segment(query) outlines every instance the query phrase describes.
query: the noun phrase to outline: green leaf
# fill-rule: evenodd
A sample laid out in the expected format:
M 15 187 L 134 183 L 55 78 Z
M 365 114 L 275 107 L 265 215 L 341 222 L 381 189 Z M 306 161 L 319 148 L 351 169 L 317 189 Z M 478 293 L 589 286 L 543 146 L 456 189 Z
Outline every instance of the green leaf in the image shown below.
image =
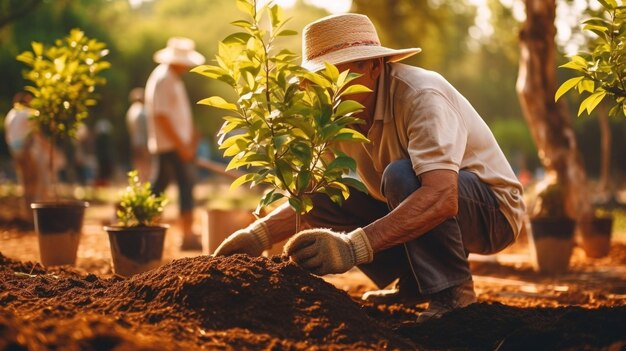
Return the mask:
M 304 74 L 304 78 L 323 88 L 328 88 L 331 86 L 330 82 L 317 73 L 311 72 L 305 72 Z
M 228 102 L 221 97 L 219 96 L 211 96 L 213 97 L 206 98 L 199 101 L 198 104 L 201 104 L 218 108 L 231 111 L 238 111 L 238 109 L 237 105 Z
M 293 197 L 290 197 L 288 201 L 291 207 L 298 213 L 302 214 L 303 212 L 303 205 L 301 200 Z
M 368 193 L 368 191 L 364 184 L 359 180 L 354 178 L 348 177 L 344 177 L 340 179 L 342 183 L 352 188 L 354 188 L 362 192 L 367 193 Z
M 235 33 L 231 34 L 224 39 L 223 38 L 222 43 L 229 45 L 230 44 L 246 44 L 248 41 L 252 36 L 251 34 L 243 32 L 237 32 L 239 33 Z
M 302 142 L 295 142 L 290 145 L 290 149 L 295 156 L 304 164 L 308 164 L 311 162 L 312 158 L 312 151 L 310 146 Z
M 582 64 L 578 61 L 573 61 L 574 60 L 571 61 L 559 66 L 559 68 L 566 68 L 574 70 L 585 73 L 587 72 L 587 68 L 586 61 Z
M 558 101 L 559 98 L 568 91 L 574 87 L 585 78 L 581 76 L 582 77 L 577 77 L 569 79 L 562 84 L 558 89 L 555 95 L 555 101 Z
M 226 74 L 227 72 L 222 68 L 217 66 L 207 65 L 200 65 L 202 66 L 197 66 L 190 70 L 190 72 L 196 73 L 207 77 L 213 79 L 217 79 L 221 76 Z
M 605 26 L 588 23 L 583 26 L 583 30 L 596 31 L 598 31 L 602 33 L 606 32 L 610 29 Z
M 346 199 L 349 197 L 350 193 L 349 189 L 345 184 L 338 182 L 333 182 L 329 184 L 329 187 L 337 189 L 341 191 L 342 193 L 343 198 Z
M 297 176 L 296 187 L 297 185 L 296 192 L 299 193 L 303 192 L 309 187 L 311 179 L 311 172 L 307 170 L 302 170 Z
M 236 6 L 243 12 L 251 17 L 254 15 L 254 8 L 252 4 L 249 1 L 245 0 L 237 0 L 236 2 Z
M 33 52 L 35 56 L 41 56 L 43 55 L 44 47 L 42 43 L 33 41 L 35 42 L 30 43 L 33 50 Z
M 250 182 L 255 179 L 256 173 L 249 173 L 239 177 L 232 182 L 230 188 L 231 191 L 248 182 Z
M 338 79 L 339 73 L 338 69 L 332 64 L 328 62 L 324 62 L 325 68 L 324 72 L 328 78 L 332 81 L 336 81 Z
M 276 172 L 280 177 L 281 182 L 285 185 L 286 189 L 293 189 L 294 185 L 293 172 L 292 166 L 283 159 L 277 159 L 276 162 Z
M 282 11 L 281 9 L 278 5 L 274 4 L 270 6 L 269 10 L 270 18 L 270 22 L 273 29 L 275 29 L 279 27 L 282 21 Z
M 301 202 L 303 206 L 303 209 L 302 209 L 304 213 L 307 213 L 313 209 L 313 204 L 312 199 L 308 196 L 302 196 L 301 198 Z
M 588 93 L 593 93 L 595 89 L 595 83 L 593 80 L 584 78 L 578 85 L 578 92 L 581 93 L 585 91 L 590 92 Z
M 279 36 L 293 36 L 298 34 L 298 32 L 293 30 L 282 30 L 276 35 Z
M 618 7 L 617 2 L 614 0 L 597 0 L 607 9 L 614 9 Z
M 244 20 L 238 20 L 231 22 L 231 26 L 232 25 L 243 28 L 248 28 L 252 27 L 252 23 L 248 21 Z
M 607 94 L 607 92 L 603 90 L 601 90 L 597 91 L 588 97 L 588 99 L 589 99 L 593 98 L 587 106 L 587 113 L 590 115 L 592 112 L 597 106 L 604 98 Z
M 345 96 L 353 94 L 366 93 L 372 92 L 372 90 L 366 86 L 358 84 L 355 84 L 350 86 L 344 90 L 338 95 L 341 96 Z
M 369 143 L 370 141 L 368 138 L 361 133 L 357 131 L 350 128 L 342 128 L 336 135 L 334 139 L 334 140 L 339 141 L 347 141 L 360 142 Z
M 263 197 L 261 201 L 262 206 L 266 206 L 286 196 L 281 193 L 275 192 L 275 190 L 271 190 L 270 192 L 266 193 Z
M 353 100 L 345 100 L 340 103 L 337 107 L 335 111 L 335 115 L 337 116 L 341 116 L 346 115 L 350 113 L 359 111 L 363 109 L 365 107 L 361 104 Z
M 334 159 L 327 167 L 328 172 L 332 171 L 336 169 L 343 170 L 355 170 L 356 168 L 356 161 L 352 158 L 348 156 L 339 156 Z

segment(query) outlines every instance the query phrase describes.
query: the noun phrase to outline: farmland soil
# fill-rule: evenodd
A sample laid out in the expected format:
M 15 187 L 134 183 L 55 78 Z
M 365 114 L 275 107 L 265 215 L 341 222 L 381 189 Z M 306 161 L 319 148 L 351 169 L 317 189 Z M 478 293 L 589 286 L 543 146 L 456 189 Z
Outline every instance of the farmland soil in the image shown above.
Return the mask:
M 77 266 L 46 268 L 37 263 L 36 237 L 31 229 L 11 226 L 0 231 L 0 350 L 349 350 L 496 350 L 626 350 L 626 243 L 615 242 L 608 257 L 601 259 L 587 259 L 580 248 L 575 248 L 569 273 L 557 276 L 544 276 L 533 271 L 528 259 L 528 247 L 522 243 L 501 255 L 485 257 L 471 257 L 471 267 L 479 302 L 421 325 L 415 323 L 416 316 L 427 305 L 374 304 L 361 301 L 360 294 L 375 287 L 358 270 L 322 279 L 309 274 L 281 256 L 252 258 L 244 255 L 214 258 L 195 252 L 183 254 L 174 250 L 171 240 L 166 247 L 166 264 L 157 269 L 123 280 L 112 275 L 106 235 L 101 231 L 101 223 L 88 223 L 79 248 Z

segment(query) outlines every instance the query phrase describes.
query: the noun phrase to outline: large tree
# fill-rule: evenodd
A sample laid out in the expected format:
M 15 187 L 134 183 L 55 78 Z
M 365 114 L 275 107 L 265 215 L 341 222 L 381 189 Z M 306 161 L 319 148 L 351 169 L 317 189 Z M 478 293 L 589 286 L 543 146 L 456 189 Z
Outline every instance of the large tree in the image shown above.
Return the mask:
M 520 32 L 520 58 L 517 88 L 524 116 L 529 126 L 538 149 L 540 159 L 547 172 L 554 174 L 557 182 L 563 186 L 567 195 L 565 201 L 565 209 L 570 216 L 580 221 L 588 217 L 591 213 L 586 186 L 587 181 L 568 109 L 563 102 L 555 102 L 554 96 L 557 88 L 556 73 L 556 46 L 555 41 L 556 29 L 555 24 L 556 0 L 524 0 L 526 8 L 526 20 Z

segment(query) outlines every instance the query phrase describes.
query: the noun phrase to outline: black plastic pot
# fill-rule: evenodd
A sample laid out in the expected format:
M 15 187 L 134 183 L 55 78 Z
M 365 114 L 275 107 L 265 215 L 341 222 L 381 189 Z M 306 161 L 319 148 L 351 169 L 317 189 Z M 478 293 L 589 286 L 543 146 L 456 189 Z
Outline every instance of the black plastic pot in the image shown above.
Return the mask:
M 113 263 L 114 273 L 119 276 L 127 277 L 159 267 L 161 265 L 165 236 L 167 230 L 170 226 L 164 225 L 152 226 L 127 227 L 117 226 L 105 226 L 104 229 L 108 233 Z
M 569 267 L 569 263 L 574 244 L 574 234 L 576 222 L 568 218 L 535 218 L 530 220 L 532 234 L 530 237 L 534 266 L 537 271 L 548 274 L 558 274 L 567 272 Z
M 613 217 L 594 217 L 589 223 L 583 224 L 587 226 L 586 230 L 582 231 L 581 240 L 581 246 L 588 257 L 597 258 L 605 257 L 609 254 L 613 222 Z
M 83 201 L 63 201 L 59 202 L 38 202 L 30 204 L 33 210 L 35 227 L 38 237 L 41 263 L 45 266 L 66 265 L 71 265 L 75 264 L 77 251 L 80 239 L 85 209 L 89 204 Z

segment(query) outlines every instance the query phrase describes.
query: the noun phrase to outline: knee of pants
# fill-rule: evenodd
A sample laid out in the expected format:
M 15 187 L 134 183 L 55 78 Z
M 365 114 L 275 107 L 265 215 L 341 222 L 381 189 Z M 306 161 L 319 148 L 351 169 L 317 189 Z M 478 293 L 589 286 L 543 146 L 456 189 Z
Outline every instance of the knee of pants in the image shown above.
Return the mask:
M 394 161 L 386 167 L 383 173 L 381 185 L 381 191 L 387 200 L 388 205 L 392 208 L 396 207 L 407 197 L 421 187 L 421 184 L 413 169 L 410 160 L 403 159 L 401 160 Z

